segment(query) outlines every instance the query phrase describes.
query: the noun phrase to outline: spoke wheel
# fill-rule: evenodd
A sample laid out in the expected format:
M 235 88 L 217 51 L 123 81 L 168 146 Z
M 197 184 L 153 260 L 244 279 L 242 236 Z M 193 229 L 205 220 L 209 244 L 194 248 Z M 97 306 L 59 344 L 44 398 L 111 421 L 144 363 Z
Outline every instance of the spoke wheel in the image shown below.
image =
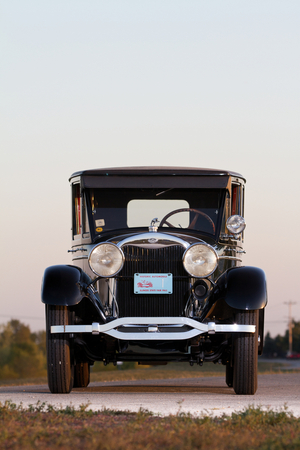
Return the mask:
M 68 393 L 72 390 L 73 384 L 74 367 L 72 363 L 72 350 L 69 336 L 66 334 L 51 334 L 50 331 L 52 325 L 67 325 L 71 323 L 71 316 L 70 312 L 66 306 L 58 306 L 46 305 L 46 330 L 47 352 L 47 362 L 48 382 L 49 388 L 52 393 Z
M 233 387 L 236 394 L 241 395 L 254 395 L 257 389 L 257 375 L 258 353 L 258 310 L 254 311 L 240 311 L 236 316 L 236 323 L 241 324 L 245 324 L 256 325 L 256 329 L 255 333 L 242 333 L 234 339 L 233 370 Z
M 89 385 L 90 381 L 90 366 L 88 362 L 80 362 L 82 363 L 78 363 L 75 365 L 74 376 L 74 387 L 86 387 Z
M 215 226 L 213 220 L 205 213 L 199 210 L 191 208 L 181 208 L 183 209 L 179 209 L 171 211 L 171 212 L 164 216 L 160 223 L 160 227 L 161 227 L 165 224 L 170 227 L 174 227 L 171 223 L 167 221 L 168 218 L 175 214 L 183 212 L 195 212 L 195 216 L 193 220 L 189 226 L 188 229 L 192 229 L 194 228 L 196 223 L 199 216 L 199 215 L 205 218 L 205 219 L 209 221 L 213 230 L 213 233 L 215 233 Z

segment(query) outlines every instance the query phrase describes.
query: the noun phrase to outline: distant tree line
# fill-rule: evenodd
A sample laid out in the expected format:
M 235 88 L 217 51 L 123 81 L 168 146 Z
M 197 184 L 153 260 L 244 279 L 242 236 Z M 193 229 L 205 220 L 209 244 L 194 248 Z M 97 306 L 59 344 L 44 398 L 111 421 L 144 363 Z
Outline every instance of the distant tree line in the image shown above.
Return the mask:
M 46 335 L 45 331 L 31 332 L 29 326 L 23 324 L 18 320 L 12 320 L 4 325 L 0 325 L 0 379 L 8 379 L 46 377 Z M 287 330 L 283 336 L 278 335 L 273 339 L 268 332 L 265 337 L 264 351 L 263 354 L 266 357 L 285 357 L 289 347 L 289 334 Z M 293 321 L 293 351 L 300 354 L 300 322 Z
M 289 332 L 287 329 L 284 336 L 278 335 L 274 338 L 271 337 L 269 331 L 265 337 L 263 355 L 267 357 L 286 357 L 289 347 Z M 300 353 L 300 321 L 293 321 L 292 336 L 293 337 L 292 342 L 292 347 L 293 353 Z
M 42 377 L 46 376 L 46 335 L 45 331 L 41 331 L 34 333 L 30 332 L 30 327 L 23 324 L 18 320 L 12 320 L 5 325 L 0 325 L 0 379 L 8 379 L 29 378 Z

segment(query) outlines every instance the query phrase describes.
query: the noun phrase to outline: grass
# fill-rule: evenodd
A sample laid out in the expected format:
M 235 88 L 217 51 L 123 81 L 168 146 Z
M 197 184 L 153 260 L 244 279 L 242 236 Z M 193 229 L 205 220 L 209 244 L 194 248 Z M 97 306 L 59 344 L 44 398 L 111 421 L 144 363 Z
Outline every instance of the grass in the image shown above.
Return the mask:
M 217 418 L 210 416 L 202 416 L 197 418 L 187 414 L 179 413 L 165 417 L 157 417 L 144 410 L 134 413 L 105 410 L 94 412 L 88 409 L 88 405 L 82 405 L 78 411 L 69 406 L 64 409 L 38 403 L 27 410 L 10 402 L 0 405 L 0 449 L 63 449 L 132 450 L 190 450 L 194 449 L 211 450 L 284 450 L 295 450 L 300 448 L 300 419 L 296 418 L 284 408 L 278 411 L 263 410 L 259 408 L 249 407 L 241 412 Z
M 191 367 L 186 363 L 170 363 L 165 366 L 139 366 L 135 363 L 126 363 L 122 366 L 114 366 L 111 364 L 105 367 L 100 363 L 96 363 L 91 374 L 91 381 L 98 382 L 114 381 L 160 379 L 185 378 L 203 377 L 221 376 L 225 376 L 225 366 L 211 363 L 207 363 L 200 367 L 196 365 Z M 266 362 L 258 362 L 258 370 L 259 374 L 285 373 L 295 372 L 295 370 L 285 370 L 285 363 L 276 363 L 276 361 Z M 0 386 L 26 385 L 39 384 L 47 384 L 47 377 L 42 378 L 34 378 L 7 380 L 0 380 Z
M 285 409 L 274 411 L 250 407 L 239 413 L 234 413 L 230 416 L 223 415 L 217 419 L 207 414 L 197 418 L 180 412 L 180 406 L 177 414 L 160 418 L 143 409 L 136 413 L 103 409 L 97 412 L 89 410 L 89 405 L 81 405 L 78 411 L 71 406 L 64 408 L 58 408 L 39 402 L 26 408 L 8 401 L 0 405 L 0 450 L 13 449 L 64 449 L 136 450 L 183 450 L 199 449 L 204 450 L 295 450 L 300 450 L 300 419 L 295 417 Z M 131 364 L 115 367 L 110 365 L 100 371 L 92 373 L 91 381 L 112 381 L 157 379 L 210 376 L 225 376 L 225 366 L 207 363 L 200 367 L 196 366 L 191 367 L 183 363 L 171 363 L 165 366 L 139 366 Z M 261 361 L 259 365 L 259 373 L 286 373 L 285 364 Z M 47 384 L 46 378 L 34 379 L 13 380 L 9 382 L 0 381 L 0 385 L 17 384 Z

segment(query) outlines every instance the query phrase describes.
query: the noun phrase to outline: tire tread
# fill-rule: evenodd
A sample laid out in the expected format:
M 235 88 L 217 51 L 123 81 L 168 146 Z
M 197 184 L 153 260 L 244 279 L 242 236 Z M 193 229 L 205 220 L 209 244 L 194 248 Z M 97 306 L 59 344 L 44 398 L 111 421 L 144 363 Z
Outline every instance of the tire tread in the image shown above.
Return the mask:
M 46 305 L 47 349 L 47 364 L 48 382 L 49 388 L 52 393 L 68 393 L 72 390 L 73 384 L 73 373 L 71 361 L 71 357 L 70 338 L 65 334 L 56 334 L 52 335 L 50 332 L 51 325 L 65 325 L 69 323 L 69 316 L 67 306 L 58 306 Z
M 253 311 L 243 311 L 238 313 L 236 317 L 236 322 L 239 324 L 247 324 L 256 325 L 256 332 L 253 334 L 248 333 L 238 336 L 234 342 L 234 352 L 233 359 L 234 357 L 233 374 L 233 387 L 236 394 L 241 395 L 254 395 L 257 389 L 257 375 L 258 353 L 258 310 Z

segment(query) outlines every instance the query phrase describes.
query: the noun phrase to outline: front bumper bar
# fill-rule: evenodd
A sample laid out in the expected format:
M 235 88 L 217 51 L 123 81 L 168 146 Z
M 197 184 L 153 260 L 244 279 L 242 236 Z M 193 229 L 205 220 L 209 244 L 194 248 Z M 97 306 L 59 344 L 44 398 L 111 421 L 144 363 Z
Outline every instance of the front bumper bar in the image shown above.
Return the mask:
M 189 318 L 183 317 L 150 317 L 142 318 L 134 317 L 132 318 L 120 318 L 104 324 L 96 323 L 89 325 L 59 325 L 51 326 L 51 334 L 66 333 L 70 334 L 79 333 L 89 333 L 96 335 L 101 333 L 106 334 L 117 339 L 126 340 L 179 340 L 190 339 L 201 334 L 230 333 L 234 332 L 243 333 L 255 333 L 256 325 L 226 324 L 218 324 L 211 322 L 205 324 Z M 160 326 L 165 329 L 169 328 L 170 331 L 160 331 Z M 178 331 L 178 328 L 184 328 L 184 331 Z M 132 328 L 136 328 L 136 331 L 131 331 Z M 187 326 L 191 329 L 186 330 Z

